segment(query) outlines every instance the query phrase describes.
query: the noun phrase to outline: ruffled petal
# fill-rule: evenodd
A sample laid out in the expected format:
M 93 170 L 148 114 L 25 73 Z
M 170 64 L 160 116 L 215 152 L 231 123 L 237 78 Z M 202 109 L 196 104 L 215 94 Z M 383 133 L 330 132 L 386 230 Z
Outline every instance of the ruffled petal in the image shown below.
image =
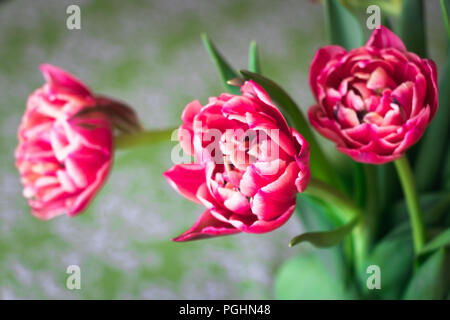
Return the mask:
M 298 177 L 299 169 L 296 162 L 292 162 L 288 166 L 283 174 L 275 181 L 260 189 L 254 197 L 251 205 L 253 213 L 257 216 L 259 220 L 263 220 L 267 221 L 275 219 L 288 209 L 291 205 L 295 204 L 296 198 L 295 196 L 297 192 L 295 181 Z
M 206 182 L 205 169 L 204 165 L 200 164 L 177 164 L 163 174 L 172 187 L 185 197 L 190 200 L 197 203 L 201 203 L 201 202 L 196 195 L 200 187 Z
M 374 48 L 379 49 L 390 48 L 394 48 L 403 52 L 406 52 L 406 48 L 401 39 L 395 34 L 384 26 L 380 26 L 380 28 L 375 29 L 372 34 L 365 46 Z
M 78 79 L 72 75 L 61 69 L 55 66 L 48 64 L 42 64 L 40 67 L 44 77 L 52 89 L 52 91 L 59 92 L 63 91 L 82 96 L 90 96 L 91 93 L 87 86 L 83 84 L 81 80 Z
M 319 49 L 316 53 L 311 64 L 309 75 L 309 83 L 314 95 L 315 95 L 316 99 L 319 99 L 319 95 L 317 87 L 317 79 L 325 67 L 332 59 L 336 59 L 345 54 L 346 50 L 339 46 L 334 45 L 330 45 Z
M 171 240 L 178 242 L 197 240 L 220 236 L 235 234 L 241 231 L 235 228 L 231 224 L 223 222 L 218 220 L 213 216 L 209 210 L 206 210 L 195 223 L 192 227 L 185 232 L 181 234 L 181 235 Z

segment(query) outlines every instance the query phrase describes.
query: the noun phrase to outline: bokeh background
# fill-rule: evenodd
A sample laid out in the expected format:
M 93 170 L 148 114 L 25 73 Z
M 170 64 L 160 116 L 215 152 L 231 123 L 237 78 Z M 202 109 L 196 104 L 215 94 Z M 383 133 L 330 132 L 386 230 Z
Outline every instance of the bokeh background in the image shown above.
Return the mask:
M 40 63 L 47 62 L 62 67 L 82 79 L 96 92 L 106 94 L 126 101 L 136 109 L 147 129 L 171 128 L 179 125 L 181 111 L 188 102 L 196 98 L 205 103 L 208 96 L 217 95 L 223 90 L 217 73 L 201 43 L 200 33 L 206 31 L 235 68 L 246 68 L 248 43 L 252 40 L 259 42 L 263 73 L 283 85 L 305 111 L 313 102 L 307 83 L 309 64 L 316 49 L 326 44 L 321 5 L 313 1 L 228 0 L 94 1 L 38 0 L 0 1 L 0 299 L 133 299 L 274 299 L 274 278 L 283 262 L 291 256 L 310 250 L 306 245 L 290 249 L 286 246 L 291 237 L 301 232 L 303 226 L 295 216 L 282 228 L 265 235 L 241 235 L 187 243 L 174 243 L 169 240 L 189 227 L 203 210 L 175 193 L 162 177 L 162 172 L 171 166 L 170 153 L 176 142 L 163 142 L 150 146 L 116 152 L 114 169 L 107 183 L 88 210 L 76 218 L 61 217 L 45 222 L 32 217 L 22 195 L 19 177 L 14 166 L 14 149 L 17 143 L 16 132 L 29 94 L 44 82 L 38 68 Z M 428 37 L 431 57 L 442 67 L 445 44 L 438 0 L 430 0 L 426 2 Z M 81 30 L 67 30 L 66 25 L 66 7 L 75 3 L 81 7 Z M 66 267 L 73 264 L 81 267 L 81 290 L 66 290 Z M 337 161 L 338 157 L 331 146 L 326 144 L 326 152 Z

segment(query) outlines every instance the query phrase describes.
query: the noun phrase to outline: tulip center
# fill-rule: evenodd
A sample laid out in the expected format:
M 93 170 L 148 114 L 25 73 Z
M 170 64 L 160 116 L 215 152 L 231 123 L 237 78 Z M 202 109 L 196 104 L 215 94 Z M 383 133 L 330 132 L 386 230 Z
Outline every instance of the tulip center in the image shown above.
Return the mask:
M 241 129 L 235 130 L 227 130 L 225 134 L 222 135 L 220 143 L 220 148 L 223 154 L 223 161 L 225 170 L 229 172 L 234 170 L 245 171 L 250 164 L 257 162 L 255 156 L 251 155 L 249 151 L 257 142 L 256 133 L 254 130 L 249 130 L 245 131 Z

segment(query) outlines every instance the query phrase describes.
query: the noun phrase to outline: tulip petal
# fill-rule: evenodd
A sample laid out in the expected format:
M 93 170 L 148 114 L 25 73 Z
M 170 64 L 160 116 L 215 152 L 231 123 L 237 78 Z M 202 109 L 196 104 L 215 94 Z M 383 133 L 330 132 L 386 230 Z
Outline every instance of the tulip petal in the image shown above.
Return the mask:
M 344 140 L 340 132 L 339 124 L 334 120 L 327 117 L 320 106 L 316 105 L 309 108 L 308 113 L 308 118 L 312 126 L 321 134 L 325 137 L 333 141 L 338 145 L 345 145 Z
M 241 88 L 241 90 L 244 96 L 248 96 L 253 97 L 253 100 L 257 107 L 259 107 L 255 109 L 261 114 L 263 114 L 267 117 L 274 119 L 277 126 L 280 131 L 287 133 L 290 131 L 286 120 L 278 108 L 273 104 L 271 100 L 267 94 L 260 85 L 252 80 L 248 80 Z
M 247 168 L 240 182 L 240 189 L 243 194 L 249 197 L 253 197 L 258 191 L 260 189 L 265 186 L 272 181 L 278 178 L 278 176 L 284 169 L 286 165 L 284 161 L 280 159 L 278 159 L 268 162 L 259 162 L 252 165 Z
M 296 199 L 295 196 L 297 192 L 295 181 L 298 177 L 299 169 L 296 162 L 291 162 L 288 166 L 285 171 L 278 179 L 259 190 L 253 198 L 253 201 L 251 205 L 253 213 L 261 220 L 269 221 L 279 216 L 284 212 L 293 204 L 295 204 Z
M 213 216 L 209 210 L 206 210 L 200 217 L 192 227 L 182 234 L 171 240 L 178 242 L 197 240 L 220 236 L 235 234 L 241 231 L 235 228 L 231 224 L 222 222 L 218 220 Z
M 237 217 L 233 215 L 230 219 L 230 223 L 240 230 L 247 233 L 252 233 L 259 234 L 269 232 L 274 230 L 282 226 L 291 216 L 295 208 L 295 201 L 294 204 L 289 207 L 282 213 L 274 219 L 269 221 L 263 220 L 256 220 L 250 224 L 246 221 L 244 223 L 242 216 Z
M 360 123 L 357 115 L 355 111 L 352 109 L 341 106 L 342 107 L 338 107 L 337 115 L 339 122 L 344 130 L 346 128 L 351 128 L 359 125 Z
M 294 138 L 296 139 L 300 146 L 300 151 L 298 155 L 297 154 L 295 158 L 298 168 L 299 166 L 299 172 L 295 182 L 295 184 L 299 193 L 303 192 L 306 189 L 310 179 L 311 174 L 310 169 L 309 163 L 310 153 L 310 147 L 308 143 L 305 138 L 301 135 L 294 129 L 292 129 Z
M 309 76 L 309 84 L 317 100 L 319 97 L 317 86 L 317 79 L 320 74 L 324 69 L 324 68 L 330 61 L 334 59 L 338 59 L 338 58 L 346 53 L 345 49 L 339 46 L 334 45 L 330 45 L 319 49 L 316 53 L 311 64 Z
M 394 48 L 403 52 L 406 52 L 406 48 L 401 39 L 395 34 L 384 26 L 380 26 L 380 28 L 375 29 L 372 34 L 365 46 L 374 48 L 379 49 L 390 48 Z
M 285 131 L 279 129 L 276 123 L 270 121 L 270 119 L 266 115 L 253 113 L 246 113 L 246 120 L 250 128 L 254 130 L 262 130 L 277 144 L 281 147 L 284 152 L 291 156 L 295 156 L 295 150 L 289 135 L 290 135 L 290 129 L 288 136 Z
M 55 66 L 48 64 L 42 64 L 40 67 L 46 81 L 53 87 L 53 91 L 57 92 L 66 91 L 82 96 L 90 96 L 91 94 L 90 90 L 78 79 L 72 75 L 61 69 Z
M 239 214 L 247 214 L 250 210 L 250 205 L 248 199 L 241 192 L 234 190 L 220 187 L 218 190 L 219 195 L 222 197 L 223 204 L 226 208 L 232 212 Z
M 388 74 L 385 70 L 384 68 L 378 67 L 371 73 L 370 77 L 367 82 L 367 88 L 371 89 L 376 91 L 377 90 L 389 88 L 392 89 L 396 87 L 395 83 Z
M 92 199 L 97 193 L 102 186 L 108 175 L 110 171 L 112 162 L 106 162 L 96 173 L 96 177 L 94 181 L 76 197 L 71 207 L 67 213 L 70 217 L 80 213 L 85 209 Z
M 200 164 L 179 164 L 174 166 L 170 169 L 165 172 L 164 175 L 170 185 L 182 195 L 188 199 L 192 201 L 197 203 L 201 203 L 201 202 L 196 195 L 200 187 L 206 182 L 205 169 L 204 165 Z
M 407 149 L 413 145 L 421 138 L 430 119 L 430 114 L 431 112 L 429 107 L 426 107 L 421 110 L 417 116 L 407 121 L 404 126 L 406 133 L 402 141 L 394 152 L 400 153 L 404 153 Z
M 186 122 L 191 123 L 194 121 L 194 117 L 199 113 L 202 108 L 202 107 L 201 103 L 197 100 L 194 100 L 186 105 L 186 106 L 182 113 L 181 118 L 183 122 Z
M 337 147 L 338 150 L 343 153 L 346 154 L 352 158 L 356 161 L 364 163 L 373 164 L 385 164 L 385 163 L 393 161 L 401 157 L 404 154 L 395 154 L 387 156 L 381 156 L 376 154 L 372 152 L 362 152 L 361 150 L 357 149 L 350 149 L 342 147 Z

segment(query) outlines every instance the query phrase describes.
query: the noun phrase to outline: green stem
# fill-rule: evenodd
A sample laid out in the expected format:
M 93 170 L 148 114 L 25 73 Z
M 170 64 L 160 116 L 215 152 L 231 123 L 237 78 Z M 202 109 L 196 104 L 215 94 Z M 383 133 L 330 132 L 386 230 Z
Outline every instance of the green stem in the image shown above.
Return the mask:
M 415 254 L 419 253 L 425 244 L 426 236 L 423 217 L 422 211 L 420 207 L 419 199 L 417 189 L 414 181 L 414 177 L 408 160 L 406 156 L 404 156 L 394 162 L 403 190 L 407 205 L 409 213 L 413 236 Z
M 308 187 L 305 191 L 306 194 L 319 198 L 337 207 L 339 214 L 339 220 L 344 224 L 350 222 L 351 220 L 358 219 L 361 223 L 363 216 L 361 209 L 357 206 L 354 203 L 350 198 L 335 188 L 317 179 L 311 178 Z M 355 256 L 355 261 L 356 270 L 358 271 L 362 270 L 367 251 L 367 240 L 365 228 L 365 225 L 359 223 L 355 227 L 352 232 L 354 254 Z
M 115 149 L 127 149 L 131 147 L 147 146 L 153 143 L 163 141 L 170 141 L 172 133 L 175 129 L 163 129 L 165 130 L 149 131 L 143 131 L 135 133 L 129 134 L 124 134 L 118 135 L 115 139 Z

